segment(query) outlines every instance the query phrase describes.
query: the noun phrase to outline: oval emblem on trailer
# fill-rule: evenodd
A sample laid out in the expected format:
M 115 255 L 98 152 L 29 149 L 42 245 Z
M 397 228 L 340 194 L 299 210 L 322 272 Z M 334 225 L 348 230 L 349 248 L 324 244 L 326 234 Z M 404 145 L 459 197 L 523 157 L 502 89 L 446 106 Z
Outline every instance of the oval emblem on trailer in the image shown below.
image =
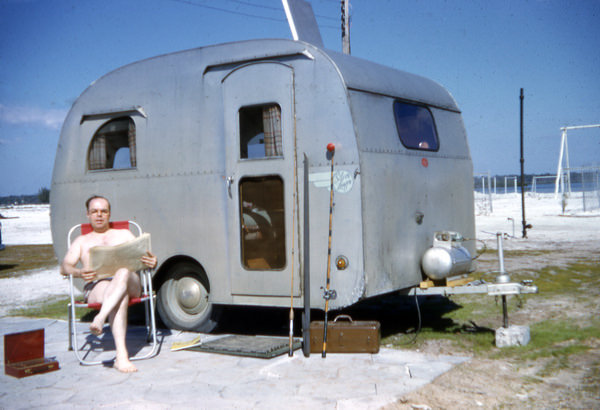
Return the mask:
M 352 188 L 353 184 L 353 179 L 350 173 L 346 171 L 343 170 L 334 172 L 334 190 L 341 193 L 345 193 L 349 192 Z
M 348 171 L 342 170 L 335 171 L 333 176 L 334 178 L 333 183 L 334 187 L 334 191 L 342 193 L 347 193 L 352 189 L 353 185 L 354 179 Z M 325 188 L 329 191 L 331 179 L 331 174 L 328 172 L 321 172 L 319 173 L 313 173 L 309 175 L 309 181 L 313 183 L 317 188 Z
M 428 167 L 428 162 L 427 158 L 422 158 L 421 163 L 423 167 Z

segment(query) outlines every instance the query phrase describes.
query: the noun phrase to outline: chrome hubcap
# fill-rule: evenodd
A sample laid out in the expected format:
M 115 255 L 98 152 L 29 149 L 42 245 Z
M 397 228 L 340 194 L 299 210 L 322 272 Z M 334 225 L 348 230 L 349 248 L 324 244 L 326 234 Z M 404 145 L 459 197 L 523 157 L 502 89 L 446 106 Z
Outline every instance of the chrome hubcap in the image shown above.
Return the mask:
M 208 302 L 208 295 L 203 285 L 192 277 L 184 277 L 177 281 L 176 295 L 179 306 L 187 313 L 192 314 L 196 314 L 206 309 Z

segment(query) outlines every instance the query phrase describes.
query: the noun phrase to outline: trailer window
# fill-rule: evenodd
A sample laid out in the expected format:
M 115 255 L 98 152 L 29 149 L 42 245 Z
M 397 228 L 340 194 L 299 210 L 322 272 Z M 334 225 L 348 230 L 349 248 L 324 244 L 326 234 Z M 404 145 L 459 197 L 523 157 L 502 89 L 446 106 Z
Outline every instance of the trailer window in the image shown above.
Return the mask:
M 269 104 L 263 105 L 242 107 L 239 111 L 240 158 L 246 159 L 272 157 L 283 157 L 281 123 L 281 109 L 279 105 L 275 104 Z
M 241 256 L 243 266 L 249 270 L 277 270 L 282 269 L 286 266 L 283 181 L 279 176 L 264 176 L 260 177 L 244 178 L 239 183 Z
M 401 143 L 407 148 L 411 149 L 431 151 L 437 151 L 439 147 L 438 139 L 432 114 L 427 107 L 396 101 L 394 103 L 394 112 L 397 129 Z
M 134 121 L 128 117 L 124 117 L 109 121 L 99 128 L 92 139 L 88 153 L 88 170 L 123 169 L 132 168 L 136 168 L 136 133 Z

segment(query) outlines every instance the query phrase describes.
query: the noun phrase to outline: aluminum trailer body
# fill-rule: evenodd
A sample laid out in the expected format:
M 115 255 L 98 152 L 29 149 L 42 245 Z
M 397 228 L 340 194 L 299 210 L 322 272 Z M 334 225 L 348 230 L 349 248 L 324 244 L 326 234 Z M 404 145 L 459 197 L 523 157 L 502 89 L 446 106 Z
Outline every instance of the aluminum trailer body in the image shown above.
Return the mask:
M 336 290 L 337 298 L 329 302 L 332 309 L 346 307 L 366 298 L 415 287 L 425 278 L 420 261 L 434 239 L 434 232 L 458 232 L 466 238 L 475 238 L 472 164 L 462 118 L 454 99 L 444 88 L 431 80 L 299 41 L 268 39 L 229 43 L 168 54 L 133 63 L 110 72 L 90 85 L 74 103 L 63 125 L 55 160 L 51 191 L 51 225 L 55 251 L 59 259 L 65 255 L 67 229 L 85 220 L 84 201 L 93 194 L 105 195 L 112 202 L 112 220 L 133 219 L 152 235 L 152 246 L 160 261 L 154 276 L 158 297 L 158 310 L 164 322 L 175 328 L 206 330 L 215 325 L 219 305 L 289 306 L 292 292 L 295 307 L 303 307 L 303 276 L 310 271 L 310 304 L 314 308 L 324 308 L 323 291 L 327 266 L 330 164 L 325 145 L 335 143 L 331 287 Z M 309 248 L 304 248 L 304 154 L 308 158 Z M 460 245 L 473 255 L 475 243 L 467 240 Z M 346 269 L 338 269 L 337 259 L 346 259 Z M 303 266 L 305 252 L 310 254 L 310 266 Z

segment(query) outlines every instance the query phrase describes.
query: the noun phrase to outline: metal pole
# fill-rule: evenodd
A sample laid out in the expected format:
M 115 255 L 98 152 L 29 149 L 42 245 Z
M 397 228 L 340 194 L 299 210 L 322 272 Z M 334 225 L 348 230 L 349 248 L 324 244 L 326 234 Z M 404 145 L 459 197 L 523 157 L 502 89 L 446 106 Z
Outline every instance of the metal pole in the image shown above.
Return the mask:
M 341 6 L 342 20 L 341 24 L 342 34 L 342 50 L 344 54 L 351 55 L 350 44 L 350 27 L 349 29 L 350 21 L 350 15 L 349 11 L 350 5 L 350 0 L 341 0 Z
M 304 153 L 304 206 L 303 249 L 304 260 L 303 267 L 303 274 L 304 278 L 303 282 L 304 298 L 303 327 L 303 353 L 305 357 L 310 357 L 310 323 L 311 319 L 310 286 L 310 254 L 309 250 L 310 246 L 309 231 L 309 161 L 307 155 Z
M 503 236 L 502 232 L 497 232 L 497 245 L 498 249 L 499 269 L 499 274 L 496 278 L 496 283 L 510 283 L 510 276 L 506 273 L 504 265 L 503 244 Z M 503 313 L 503 327 L 508 329 L 508 321 L 507 302 L 506 295 L 502 295 Z
M 523 102 L 524 98 L 523 89 L 522 87 L 520 90 L 520 154 L 521 176 L 521 185 L 522 207 L 522 237 L 527 239 L 527 228 L 525 206 L 525 192 L 524 188 L 525 184 L 524 179 L 524 148 L 523 125 Z
M 557 197 L 559 190 L 559 184 L 560 182 L 561 191 L 564 191 L 563 172 L 562 164 L 563 162 L 564 149 L 567 130 L 563 128 L 561 136 L 561 145 L 559 154 L 559 158 L 556 177 L 555 184 L 555 197 Z
M 504 328 L 508 328 L 508 320 L 507 303 L 507 299 L 506 295 L 502 295 L 503 311 L 503 326 Z
M 585 182 L 584 178 L 585 178 L 584 170 L 582 167 L 581 172 L 581 184 L 583 208 L 583 212 L 586 212 L 586 205 L 585 186 Z
M 600 184 L 599 186 L 600 177 L 599 179 L 600 173 L 599 174 L 598 170 L 596 170 L 595 175 L 595 190 L 597 197 L 598 201 L 598 205 L 600 208 Z
M 491 175 L 489 171 L 488 172 L 488 193 L 490 208 L 490 213 L 493 213 L 492 191 L 492 184 Z
M 572 193 L 571 186 L 571 172 L 569 160 L 568 147 L 568 136 L 565 132 L 565 159 L 566 163 L 567 179 L 567 187 L 569 195 L 573 194 Z

